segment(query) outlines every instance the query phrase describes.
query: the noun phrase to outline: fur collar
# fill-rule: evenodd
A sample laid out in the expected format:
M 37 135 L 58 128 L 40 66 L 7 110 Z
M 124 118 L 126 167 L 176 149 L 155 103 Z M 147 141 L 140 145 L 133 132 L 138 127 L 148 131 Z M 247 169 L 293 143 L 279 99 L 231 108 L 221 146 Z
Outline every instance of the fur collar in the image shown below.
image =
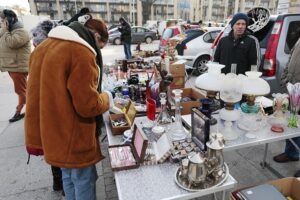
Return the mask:
M 97 55 L 94 49 L 84 40 L 80 37 L 79 36 L 75 31 L 70 28 L 66 26 L 59 26 L 54 28 L 49 32 L 48 37 L 53 38 L 54 38 L 71 41 L 76 42 L 83 45 L 87 47 L 96 55 Z

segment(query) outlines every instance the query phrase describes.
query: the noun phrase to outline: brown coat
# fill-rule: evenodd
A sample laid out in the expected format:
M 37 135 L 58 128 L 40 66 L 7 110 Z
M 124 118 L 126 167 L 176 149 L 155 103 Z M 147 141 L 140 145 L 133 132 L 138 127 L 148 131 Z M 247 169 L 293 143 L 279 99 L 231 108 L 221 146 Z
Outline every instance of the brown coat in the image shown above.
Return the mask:
M 27 95 L 27 102 L 25 120 L 25 141 L 27 146 L 33 148 L 42 148 L 44 151 L 45 160 L 52 165 L 65 168 L 81 168 L 89 166 L 96 163 L 104 158 L 101 153 L 98 139 L 95 134 L 95 116 L 103 113 L 109 109 L 109 96 L 105 93 L 97 93 L 97 88 L 99 77 L 99 69 L 96 63 L 95 56 L 95 52 L 90 45 L 80 38 L 76 32 L 65 26 L 61 26 L 51 30 L 49 34 L 49 38 L 42 43 L 35 49 L 30 58 L 29 65 L 29 75 Z

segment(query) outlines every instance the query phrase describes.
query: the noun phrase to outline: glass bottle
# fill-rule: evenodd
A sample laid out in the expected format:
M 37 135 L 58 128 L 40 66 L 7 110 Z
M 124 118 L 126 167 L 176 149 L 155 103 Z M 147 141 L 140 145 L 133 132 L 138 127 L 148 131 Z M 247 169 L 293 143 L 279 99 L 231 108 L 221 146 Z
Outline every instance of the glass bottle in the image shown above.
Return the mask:
M 183 127 L 182 122 L 181 115 L 180 104 L 181 96 L 183 91 L 180 89 L 176 89 L 172 91 L 175 96 L 175 121 L 176 122 L 172 123 L 170 132 L 171 134 L 171 139 L 174 141 L 178 140 L 182 140 L 186 138 L 186 133 Z
M 166 101 L 166 94 L 167 93 L 163 92 L 159 94 L 161 106 L 161 110 L 156 120 L 155 125 L 155 126 L 171 123 L 172 121 L 172 120 L 167 110 Z

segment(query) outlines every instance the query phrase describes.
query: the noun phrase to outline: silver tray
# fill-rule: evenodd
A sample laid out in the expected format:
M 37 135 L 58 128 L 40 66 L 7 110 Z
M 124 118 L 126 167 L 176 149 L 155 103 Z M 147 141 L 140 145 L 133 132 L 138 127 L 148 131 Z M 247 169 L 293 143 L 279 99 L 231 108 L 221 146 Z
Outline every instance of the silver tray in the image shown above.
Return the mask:
M 187 179 L 180 176 L 181 170 L 180 166 L 176 171 L 175 176 L 175 181 L 177 185 L 183 189 L 188 190 L 186 191 L 194 192 L 202 190 L 211 188 L 216 187 L 224 183 L 228 177 L 229 175 L 229 169 L 226 163 L 225 162 L 223 168 L 224 172 L 220 178 L 216 180 L 215 179 L 208 176 L 207 177 L 204 183 L 194 184 L 193 184 L 189 186 L 189 183 Z

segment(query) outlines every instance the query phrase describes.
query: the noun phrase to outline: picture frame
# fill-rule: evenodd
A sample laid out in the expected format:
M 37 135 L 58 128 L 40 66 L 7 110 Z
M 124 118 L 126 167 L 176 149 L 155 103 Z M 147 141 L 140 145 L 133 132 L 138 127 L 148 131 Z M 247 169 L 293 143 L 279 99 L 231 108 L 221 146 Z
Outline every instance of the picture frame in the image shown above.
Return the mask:
M 210 122 L 209 118 L 205 116 L 202 112 L 195 108 L 192 109 L 191 120 L 191 134 L 193 142 L 199 147 L 201 151 L 205 152 L 207 149 L 206 142 L 209 141 L 210 126 Z

